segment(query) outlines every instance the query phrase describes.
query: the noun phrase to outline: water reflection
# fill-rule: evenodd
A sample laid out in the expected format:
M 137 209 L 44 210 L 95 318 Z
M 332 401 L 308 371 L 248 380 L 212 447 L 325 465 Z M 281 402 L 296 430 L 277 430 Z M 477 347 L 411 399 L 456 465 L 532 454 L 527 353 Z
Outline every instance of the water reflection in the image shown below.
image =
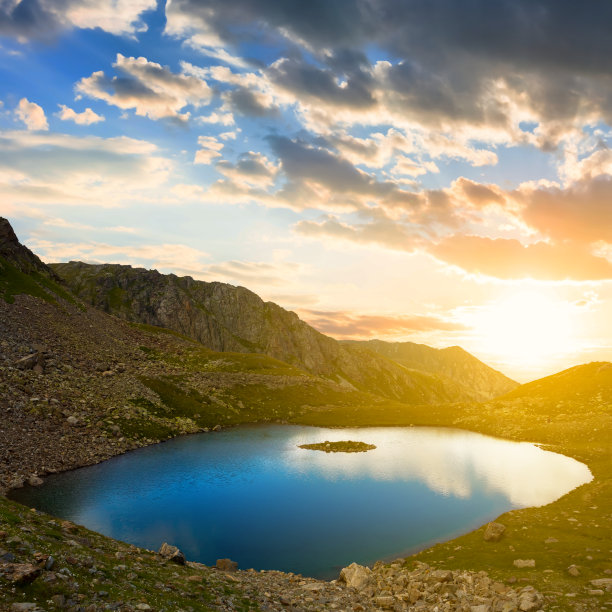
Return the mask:
M 299 449 L 285 455 L 286 469 L 303 472 L 316 470 L 321 477 L 333 480 L 344 478 L 360 478 L 367 475 L 378 480 L 420 481 L 439 494 L 466 498 L 472 495 L 475 489 L 485 487 L 487 491 L 503 493 L 514 507 L 542 506 L 553 501 L 574 488 L 593 479 L 587 466 L 569 457 L 543 450 L 533 444 L 508 441 L 459 430 L 420 427 L 416 428 L 383 428 L 299 431 L 288 441 L 291 446 L 328 441 L 352 440 L 374 444 L 377 448 L 366 453 L 329 453 Z
M 379 559 L 405 555 L 477 527 L 512 508 L 547 503 L 592 478 L 587 467 L 573 460 L 526 444 L 520 444 L 456 430 L 432 428 L 377 428 L 329 430 L 300 426 L 265 425 L 241 427 L 217 433 L 189 436 L 123 455 L 97 465 L 49 477 L 41 487 L 26 487 L 11 494 L 16 500 L 114 537 L 146 548 L 157 549 L 164 540 L 180 547 L 189 559 L 213 565 L 217 558 L 230 557 L 243 568 L 278 569 L 327 578 L 336 577 L 339 568 L 354 561 L 367 565 Z M 350 439 L 373 443 L 377 448 L 366 453 L 324 453 L 297 448 L 299 444 Z

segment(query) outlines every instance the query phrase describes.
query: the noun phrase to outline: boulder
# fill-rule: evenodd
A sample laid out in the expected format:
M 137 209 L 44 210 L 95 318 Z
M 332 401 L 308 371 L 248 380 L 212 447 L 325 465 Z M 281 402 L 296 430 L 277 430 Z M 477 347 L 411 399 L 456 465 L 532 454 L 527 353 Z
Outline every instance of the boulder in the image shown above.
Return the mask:
M 23 564 L 17 564 L 12 563 L 8 564 L 4 564 L 0 569 L 0 570 L 9 581 L 15 584 L 26 584 L 34 581 L 41 573 L 42 569 L 34 565 L 25 563 Z
M 485 541 L 490 542 L 498 542 L 502 537 L 506 529 L 505 525 L 495 522 L 491 522 L 487 524 L 483 537 Z
M 341 583 L 345 583 L 348 587 L 352 587 L 358 590 L 361 590 L 367 587 L 372 581 L 372 572 L 369 568 L 353 562 L 348 566 L 342 569 L 338 581 Z
M 32 474 L 28 479 L 27 481 L 28 485 L 33 486 L 39 486 L 43 484 L 43 480 L 35 474 Z
M 227 571 L 232 572 L 237 571 L 238 567 L 238 563 L 231 560 L 232 559 L 225 558 L 223 559 L 217 559 L 216 564 L 216 568 L 223 571 Z
M 185 565 L 186 561 L 184 554 L 175 546 L 169 544 L 164 542 L 159 549 L 158 554 L 164 558 L 169 560 L 180 565 Z
M 532 587 L 528 586 L 523 589 L 519 594 L 518 601 L 518 609 L 522 612 L 530 612 L 541 609 L 544 599 L 542 595 Z

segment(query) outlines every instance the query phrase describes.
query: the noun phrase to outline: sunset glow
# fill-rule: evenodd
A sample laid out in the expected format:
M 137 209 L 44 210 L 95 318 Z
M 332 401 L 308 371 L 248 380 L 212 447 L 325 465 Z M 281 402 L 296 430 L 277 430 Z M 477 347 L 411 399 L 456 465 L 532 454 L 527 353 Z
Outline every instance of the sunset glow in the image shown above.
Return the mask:
M 587 12 L 575 4 L 545 0 L 463 4 L 449 0 L 422 3 L 387 0 L 308 3 L 196 0 L 108 2 L 38 0 L 31 12 L 18 10 L 26 2 L 0 2 L 0 215 L 9 219 L 24 242 L 47 262 L 77 260 L 127 264 L 243 286 L 287 308 L 332 337 L 413 341 L 440 347 L 458 344 L 523 382 L 574 364 L 612 358 L 612 115 L 610 88 L 610 10 L 604 3 Z

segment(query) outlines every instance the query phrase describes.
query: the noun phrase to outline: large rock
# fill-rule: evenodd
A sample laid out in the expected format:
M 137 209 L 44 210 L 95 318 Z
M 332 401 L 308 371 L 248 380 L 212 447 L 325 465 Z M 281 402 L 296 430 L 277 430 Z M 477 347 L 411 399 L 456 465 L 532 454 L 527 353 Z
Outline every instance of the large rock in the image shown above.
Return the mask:
M 358 590 L 361 590 L 369 586 L 372 580 L 372 572 L 369 568 L 353 562 L 348 566 L 342 569 L 338 581 L 341 583 L 345 583 L 348 587 L 352 587 Z
M 226 558 L 216 560 L 216 568 L 223 571 L 227 571 L 232 572 L 237 571 L 238 567 L 238 563 L 227 558 Z
M 17 584 L 26 584 L 34 581 L 41 573 L 41 568 L 31 564 L 25 564 L 5 563 L 0 565 L 0 573 L 2 573 L 8 581 Z
M 486 527 L 484 534 L 484 540 L 488 542 L 498 542 L 502 537 L 506 529 L 505 525 L 498 523 L 494 522 L 489 522 Z
M 544 600 L 543 596 L 532 587 L 528 586 L 521 590 L 518 599 L 518 607 L 521 612 L 531 612 L 537 610 L 539 610 Z
M 175 546 L 169 544 L 164 542 L 160 548 L 158 552 L 160 556 L 171 561 L 180 565 L 185 565 L 186 561 L 184 554 Z

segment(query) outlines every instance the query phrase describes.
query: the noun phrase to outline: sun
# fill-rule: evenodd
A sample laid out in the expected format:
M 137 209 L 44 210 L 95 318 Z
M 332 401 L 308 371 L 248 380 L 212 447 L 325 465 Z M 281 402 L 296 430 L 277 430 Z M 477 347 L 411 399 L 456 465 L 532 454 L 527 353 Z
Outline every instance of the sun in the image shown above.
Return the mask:
M 498 356 L 499 360 L 517 366 L 541 366 L 556 359 L 562 354 L 567 354 L 576 348 L 576 342 L 574 325 L 575 315 L 573 304 L 542 291 L 528 289 L 510 293 L 480 308 L 472 323 L 482 351 L 488 354 Z

